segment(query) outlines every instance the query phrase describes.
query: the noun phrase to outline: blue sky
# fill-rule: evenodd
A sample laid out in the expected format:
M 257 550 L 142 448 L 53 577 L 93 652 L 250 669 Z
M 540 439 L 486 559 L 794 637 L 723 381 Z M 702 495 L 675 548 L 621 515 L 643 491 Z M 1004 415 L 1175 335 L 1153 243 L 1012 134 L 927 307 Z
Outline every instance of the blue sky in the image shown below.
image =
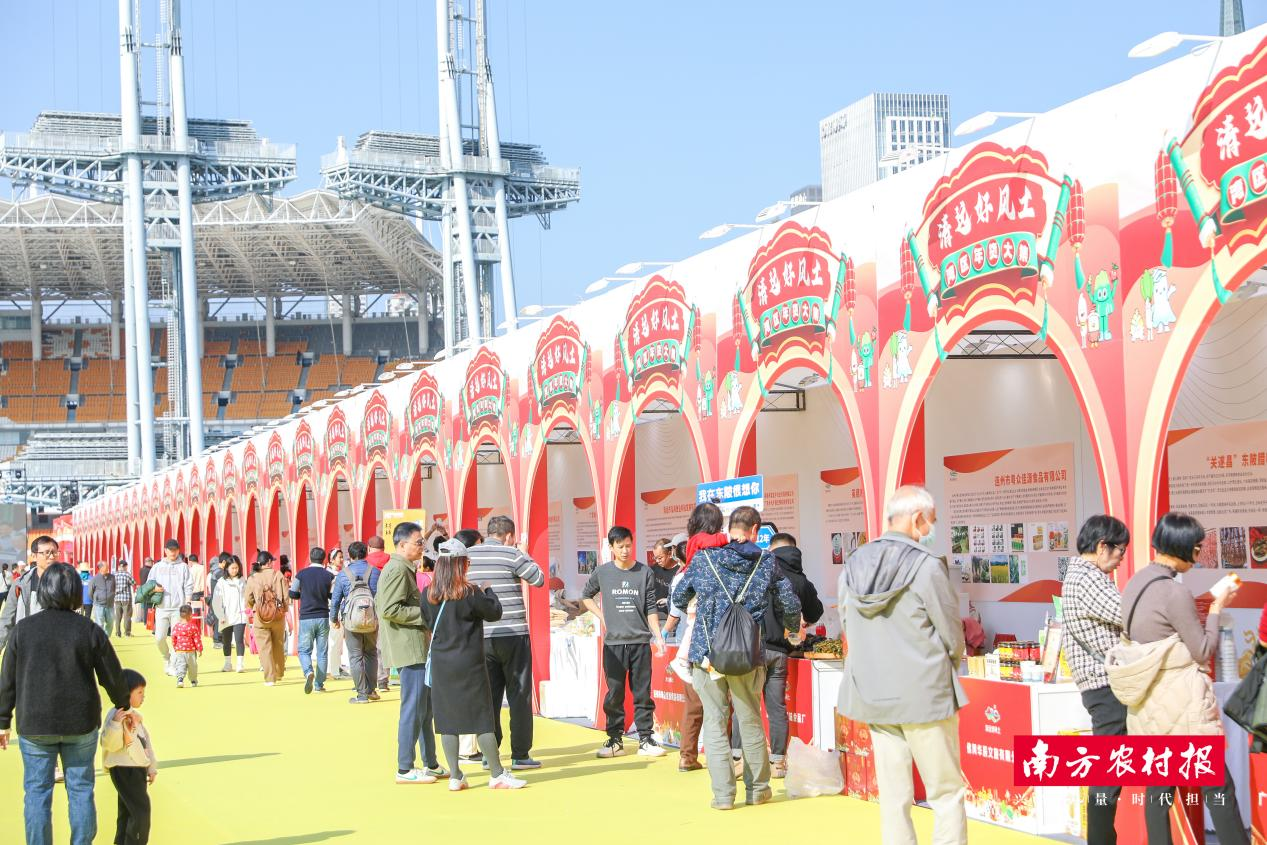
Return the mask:
M 1041 111 L 1128 77 L 1168 58 L 1139 61 L 1125 57 L 1130 46 L 1162 30 L 1212 34 L 1218 27 L 1218 0 L 1074 0 L 1061 4 L 1002 2 L 773 2 L 489 0 L 491 52 L 503 138 L 539 143 L 554 164 L 581 166 L 583 200 L 555 217 L 549 232 L 529 217 L 511 224 L 520 304 L 574 302 L 587 284 L 631 260 L 676 260 L 704 247 L 697 234 L 719 222 L 748 222 L 765 205 L 818 178 L 818 120 L 872 90 L 948 92 L 954 123 L 983 110 Z M 184 0 L 191 116 L 249 117 L 265 138 L 298 143 L 300 176 L 290 192 L 319 185 L 319 156 L 370 128 L 436 132 L 434 3 L 430 0 Z M 117 4 L 108 0 L 0 1 L 9 36 L 1 53 L 0 129 L 25 130 L 41 108 L 118 111 Z M 1247 27 L 1267 21 L 1267 0 L 1245 0 Z

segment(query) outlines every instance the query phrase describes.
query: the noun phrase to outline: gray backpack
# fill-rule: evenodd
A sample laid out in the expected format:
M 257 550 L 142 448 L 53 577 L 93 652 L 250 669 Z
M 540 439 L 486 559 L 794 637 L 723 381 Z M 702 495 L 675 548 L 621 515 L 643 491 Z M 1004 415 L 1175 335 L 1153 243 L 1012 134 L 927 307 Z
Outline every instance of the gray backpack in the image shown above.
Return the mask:
M 375 607 L 375 600 L 367 580 L 351 573 L 349 569 L 347 573 L 351 586 L 341 608 L 341 622 L 347 631 L 359 634 L 367 634 L 376 632 L 378 628 L 378 620 Z

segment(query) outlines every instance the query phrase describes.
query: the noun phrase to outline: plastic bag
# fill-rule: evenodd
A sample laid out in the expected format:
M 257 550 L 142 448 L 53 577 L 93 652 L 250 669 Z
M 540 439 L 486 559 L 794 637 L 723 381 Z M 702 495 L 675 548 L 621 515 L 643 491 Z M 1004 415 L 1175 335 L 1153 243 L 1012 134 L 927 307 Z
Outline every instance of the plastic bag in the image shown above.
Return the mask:
M 845 787 L 837 752 L 823 750 L 807 745 L 798 738 L 793 738 L 789 745 L 786 758 L 787 772 L 784 783 L 788 797 L 792 799 L 828 795 L 839 795 Z

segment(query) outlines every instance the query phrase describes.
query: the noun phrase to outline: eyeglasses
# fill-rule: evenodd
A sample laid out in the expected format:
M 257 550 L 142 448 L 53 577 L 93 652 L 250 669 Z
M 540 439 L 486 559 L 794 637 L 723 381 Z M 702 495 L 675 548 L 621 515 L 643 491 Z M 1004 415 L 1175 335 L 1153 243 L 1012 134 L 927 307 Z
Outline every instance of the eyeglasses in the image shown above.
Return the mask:
M 40 549 L 35 554 L 43 556 L 57 556 L 58 550 L 56 549 Z

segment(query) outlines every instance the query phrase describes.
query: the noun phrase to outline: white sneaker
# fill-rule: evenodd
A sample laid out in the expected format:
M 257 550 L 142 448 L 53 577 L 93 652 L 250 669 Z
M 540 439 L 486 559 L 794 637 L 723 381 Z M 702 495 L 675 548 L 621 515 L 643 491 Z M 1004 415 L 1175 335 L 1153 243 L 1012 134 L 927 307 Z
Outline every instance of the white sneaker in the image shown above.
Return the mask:
M 502 775 L 491 779 L 489 785 L 491 789 L 521 789 L 527 786 L 527 781 L 514 777 L 508 770 L 504 770 Z
M 653 738 L 649 737 L 640 741 L 639 747 L 637 755 L 647 757 L 662 757 L 666 753 L 663 747 L 658 744 Z
M 225 658 L 224 663 L 222 668 L 222 672 L 230 672 L 232 667 L 230 658 Z
M 624 754 L 624 748 L 622 739 L 617 737 L 609 737 L 596 753 L 596 756 L 601 759 L 613 758 Z
M 243 659 L 242 657 L 237 657 L 235 663 L 236 672 L 240 673 L 244 672 Z
M 396 784 L 433 784 L 437 782 L 437 778 L 427 774 L 422 770 L 415 768 L 403 775 L 398 772 L 396 773 Z
M 267 687 L 271 687 L 275 686 L 275 682 L 271 681 L 265 681 L 264 684 Z
M 462 791 L 468 789 L 468 783 L 465 777 L 459 778 L 449 778 L 448 790 L 453 792 Z

